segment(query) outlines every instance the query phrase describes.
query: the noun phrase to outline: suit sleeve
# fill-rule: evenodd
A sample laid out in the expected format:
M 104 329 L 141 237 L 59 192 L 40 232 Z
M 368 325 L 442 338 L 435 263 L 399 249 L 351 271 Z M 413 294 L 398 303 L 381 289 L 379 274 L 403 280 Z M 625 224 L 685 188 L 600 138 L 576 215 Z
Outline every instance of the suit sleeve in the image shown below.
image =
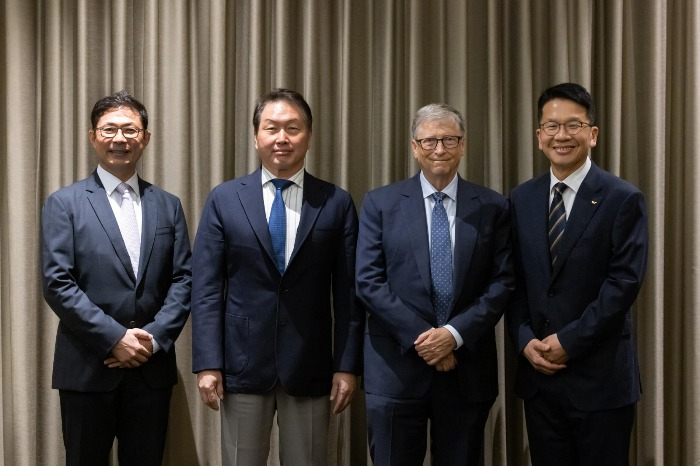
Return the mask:
M 358 221 L 355 206 L 348 194 L 343 208 L 344 230 L 343 237 L 336 250 L 335 268 L 332 277 L 332 286 L 334 321 L 334 371 L 339 372 L 362 373 L 362 346 L 364 330 L 365 312 L 356 295 L 354 279 L 355 275 L 356 245 L 358 229 Z
M 204 206 L 193 249 L 192 317 L 192 344 L 193 372 L 197 373 L 206 370 L 224 370 L 223 340 L 223 324 L 226 275 L 225 260 L 226 256 L 223 226 L 215 189 L 209 196 Z
M 476 270 L 480 274 L 489 274 L 481 294 L 465 309 L 459 309 L 447 323 L 455 328 L 463 339 L 466 347 L 473 350 L 487 332 L 493 334 L 493 329 L 501 318 L 509 302 L 515 283 L 510 232 L 510 222 L 508 205 L 504 198 L 503 205 L 498 206 L 498 214 L 494 216 L 493 224 L 492 245 L 490 252 L 490 267 L 484 267 L 484 270 Z M 470 283 L 465 283 L 464 287 L 475 286 Z
M 385 244 L 391 241 L 390 232 L 384 231 L 382 221 L 382 211 L 378 209 L 370 192 L 364 200 L 360 217 L 357 251 L 357 293 L 366 306 L 368 311 L 388 334 L 398 343 L 404 355 L 414 349 L 414 343 L 417 336 L 434 326 L 423 318 L 394 292 L 389 282 L 386 258 L 384 252 Z M 406 234 L 403 230 L 396 234 Z
M 144 330 L 152 334 L 155 339 L 164 351 L 168 352 L 172 350 L 174 344 L 185 324 L 190 312 L 191 288 L 191 253 L 190 242 L 187 225 L 181 203 L 178 199 L 172 204 L 174 218 L 175 236 L 172 258 L 171 275 L 161 278 L 169 281 L 170 285 L 161 309 L 156 313 L 154 321 L 144 326 Z
M 514 208 L 514 198 L 512 197 L 510 202 L 511 224 L 511 241 L 513 248 L 515 275 L 515 288 L 512 299 L 506 314 L 506 323 L 510 338 L 519 354 L 530 341 L 537 338 L 530 324 L 528 309 L 528 300 L 524 277 L 525 273 L 520 254 L 519 248 L 517 220 L 517 209 Z
M 571 358 L 576 358 L 586 353 L 613 329 L 622 328 L 630 308 L 636 299 L 641 287 L 646 268 L 648 251 L 648 231 L 645 201 L 641 192 L 635 190 L 623 200 L 617 212 L 612 233 L 612 248 L 607 275 L 600 289 L 597 299 L 587 306 L 579 319 L 573 321 L 557 333 L 561 345 Z
M 84 343 L 104 358 L 108 357 L 112 349 L 126 332 L 126 328 L 93 303 L 79 285 L 76 279 L 79 266 L 75 261 L 76 253 L 75 249 L 77 240 L 74 236 L 75 229 L 72 212 L 58 195 L 54 194 L 48 197 L 42 210 L 41 230 L 42 281 L 44 298 L 63 324 Z

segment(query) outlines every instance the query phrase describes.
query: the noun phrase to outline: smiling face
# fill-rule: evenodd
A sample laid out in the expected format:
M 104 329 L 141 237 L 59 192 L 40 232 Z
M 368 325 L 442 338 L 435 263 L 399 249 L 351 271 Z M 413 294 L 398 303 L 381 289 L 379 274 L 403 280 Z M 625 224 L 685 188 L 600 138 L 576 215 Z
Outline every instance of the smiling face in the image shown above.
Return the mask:
M 438 142 L 433 150 L 424 150 L 417 141 L 426 138 L 435 138 L 439 139 L 449 136 L 461 136 L 462 132 L 457 122 L 451 118 L 447 119 L 440 119 L 426 120 L 417 127 L 415 133 L 415 138 L 412 142 L 412 152 L 424 175 L 431 185 L 438 190 L 444 189 L 454 177 L 456 173 L 465 148 L 465 139 L 461 138 L 457 146 L 446 150 L 442 142 Z
M 98 162 L 105 170 L 121 180 L 125 181 L 132 177 L 136 170 L 136 165 L 150 140 L 150 132 L 146 131 L 139 132 L 136 138 L 126 139 L 120 130 L 113 138 L 104 138 L 99 130 L 93 129 L 89 131 L 89 138 L 97 154 Z M 107 127 L 122 128 L 133 127 L 142 129 L 141 119 L 137 111 L 128 107 L 120 107 L 108 110 L 99 118 L 96 127 L 101 128 Z
M 269 102 L 261 112 L 259 128 L 255 136 L 255 146 L 261 159 L 262 165 L 274 175 L 279 178 L 289 178 L 303 168 L 305 156 L 310 146 L 311 132 L 307 125 L 299 108 L 284 100 Z
M 577 134 L 569 134 L 563 124 L 570 122 L 576 122 L 589 123 L 585 107 L 571 100 L 557 98 L 547 102 L 542 109 L 542 116 L 540 124 L 551 122 L 560 124 L 558 132 L 553 136 L 547 135 L 540 126 L 536 131 L 536 135 L 539 147 L 549 159 L 553 173 L 557 179 L 563 180 L 583 165 L 589 153 L 590 149 L 596 145 L 598 132 L 598 128 L 594 126 L 584 126 Z

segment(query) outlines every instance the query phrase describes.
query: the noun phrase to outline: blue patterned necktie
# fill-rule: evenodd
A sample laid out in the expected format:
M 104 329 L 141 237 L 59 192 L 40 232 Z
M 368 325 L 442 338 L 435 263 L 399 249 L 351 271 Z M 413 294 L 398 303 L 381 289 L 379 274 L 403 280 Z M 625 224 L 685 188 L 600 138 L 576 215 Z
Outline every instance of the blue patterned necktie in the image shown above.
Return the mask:
M 130 193 L 130 186 L 126 183 L 122 183 L 117 186 L 116 190 L 121 194 L 122 200 L 120 205 L 121 209 L 121 223 L 119 224 L 122 236 L 129 255 L 135 278 L 138 274 L 140 250 L 140 238 L 133 200 Z
M 275 187 L 276 191 L 269 218 L 269 229 L 272 241 L 276 264 L 280 274 L 284 274 L 285 266 L 286 222 L 286 211 L 282 193 L 285 189 L 292 185 L 292 181 L 285 179 L 273 179 L 271 181 Z
M 558 256 L 559 246 L 566 224 L 566 212 L 562 194 L 568 187 L 566 184 L 559 182 L 554 185 L 554 192 L 549 214 L 549 229 L 548 233 L 550 252 L 551 265 L 554 266 Z
M 430 263 L 432 282 L 432 301 L 437 320 L 438 326 L 444 325 L 447 321 L 449 308 L 452 298 L 452 276 L 453 272 L 451 239 L 450 238 L 450 227 L 446 211 L 443 204 L 444 193 L 438 192 L 432 194 L 435 201 L 432 213 Z

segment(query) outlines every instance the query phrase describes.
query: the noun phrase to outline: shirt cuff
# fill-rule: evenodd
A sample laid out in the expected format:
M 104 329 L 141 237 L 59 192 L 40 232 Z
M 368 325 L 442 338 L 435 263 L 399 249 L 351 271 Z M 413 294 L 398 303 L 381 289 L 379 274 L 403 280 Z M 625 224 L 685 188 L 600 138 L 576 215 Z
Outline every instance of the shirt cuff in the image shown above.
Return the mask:
M 153 354 L 154 354 L 159 351 L 161 347 L 155 339 L 156 338 L 151 337 L 153 349 Z
M 455 349 L 459 348 L 463 345 L 464 341 L 460 335 L 452 325 L 446 324 L 443 328 L 447 329 L 453 336 L 455 338 L 457 345 Z

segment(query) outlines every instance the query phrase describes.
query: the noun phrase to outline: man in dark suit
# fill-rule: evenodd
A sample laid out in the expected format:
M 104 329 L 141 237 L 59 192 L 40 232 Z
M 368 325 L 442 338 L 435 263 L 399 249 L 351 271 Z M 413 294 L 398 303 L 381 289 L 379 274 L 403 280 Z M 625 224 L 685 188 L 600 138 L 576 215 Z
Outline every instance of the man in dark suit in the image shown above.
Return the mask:
M 305 172 L 304 161 L 311 140 L 312 117 L 310 108 L 301 95 L 288 89 L 275 89 L 257 101 L 253 118 L 255 145 L 263 166 L 249 175 L 218 185 L 210 194 L 204 206 L 193 253 L 193 371 L 198 374 L 198 386 L 203 402 L 216 411 L 222 403 L 222 453 L 224 465 L 254 466 L 267 464 L 270 434 L 275 411 L 278 419 L 281 463 L 296 465 L 326 465 L 330 400 L 334 400 L 333 413 L 340 413 L 350 402 L 356 390 L 356 376 L 361 370 L 361 345 L 365 314 L 355 300 L 354 272 L 357 219 L 354 203 L 348 193 Z
M 631 308 L 640 290 L 647 262 L 648 234 L 644 197 L 636 187 L 606 172 L 591 162 L 588 152 L 596 145 L 598 136 L 593 98 L 579 84 L 563 83 L 545 90 L 538 100 L 539 127 L 536 131 L 539 147 L 550 161 L 550 172 L 535 178 L 514 189 L 511 196 L 512 223 L 517 276 L 517 291 L 507 318 L 512 339 L 520 355 L 515 391 L 524 401 L 531 456 L 533 465 L 627 465 L 635 405 L 641 394 L 638 363 L 633 337 Z
M 99 100 L 93 108 L 89 138 L 97 154 L 99 165 L 90 177 L 58 191 L 47 198 L 42 213 L 42 264 L 44 297 L 60 320 L 56 337 L 52 387 L 59 390 L 66 461 L 70 465 L 107 465 L 114 438 L 118 437 L 118 454 L 120 465 L 160 465 L 162 461 L 172 387 L 177 383 L 175 343 L 188 317 L 191 291 L 190 246 L 186 222 L 179 199 L 136 176 L 136 165 L 150 140 L 146 108 L 129 94 L 122 92 Z
M 431 104 L 418 110 L 412 125 L 412 151 L 421 169 L 413 178 L 374 190 L 366 194 L 361 213 L 357 252 L 357 290 L 369 313 L 365 342 L 365 383 L 370 452 L 375 465 L 422 465 L 426 450 L 427 423 L 430 419 L 432 464 L 437 466 L 477 464 L 482 449 L 484 425 L 497 394 L 497 357 L 494 327 L 502 316 L 514 285 L 509 234 L 509 216 L 506 199 L 495 192 L 464 180 L 456 172 L 465 148 L 464 123 L 461 113 L 447 105 Z

